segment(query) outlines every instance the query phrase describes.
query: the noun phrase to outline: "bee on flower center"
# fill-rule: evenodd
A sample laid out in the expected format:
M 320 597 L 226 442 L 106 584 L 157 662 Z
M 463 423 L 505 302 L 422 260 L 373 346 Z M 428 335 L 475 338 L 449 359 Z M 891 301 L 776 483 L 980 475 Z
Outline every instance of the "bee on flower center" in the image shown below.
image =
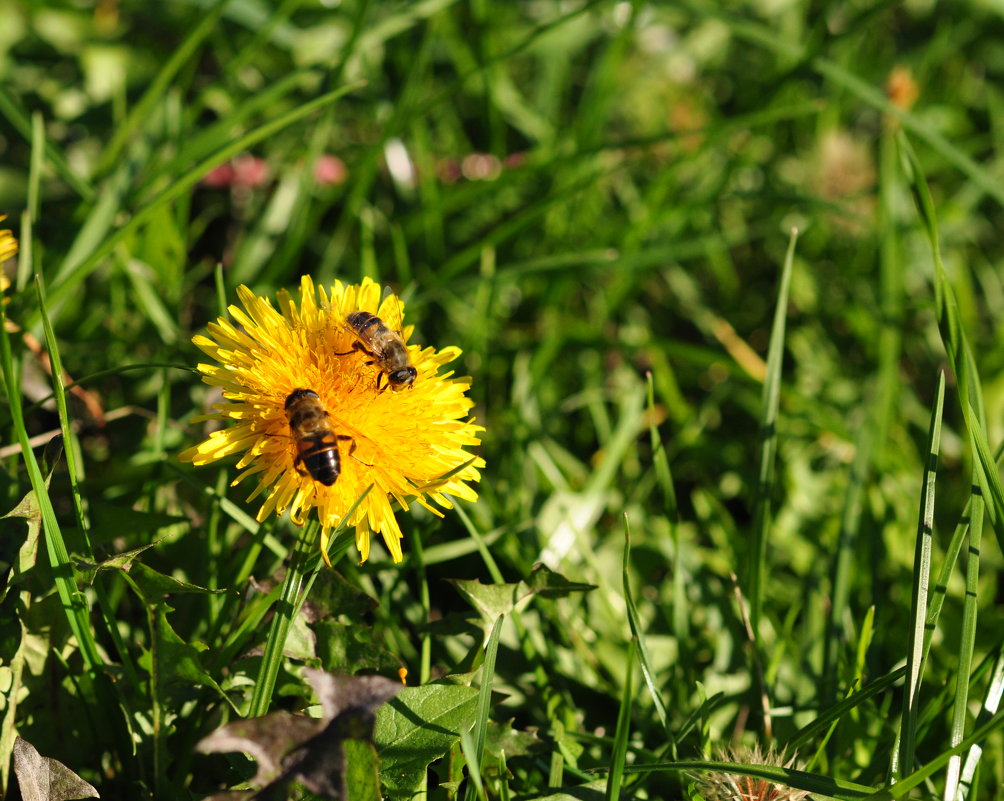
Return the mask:
M 325 486 L 333 486 L 341 471 L 341 460 L 337 441 L 352 440 L 350 455 L 355 449 L 355 443 L 352 437 L 335 433 L 331 425 L 329 416 L 315 391 L 301 388 L 293 391 L 285 400 L 285 408 L 297 452 L 293 467 L 302 475 L 308 475 Z
M 388 386 L 394 390 L 412 386 L 417 375 L 417 370 L 411 363 L 408 351 L 400 332 L 392 330 L 376 315 L 365 311 L 357 311 L 349 314 L 346 319 L 346 329 L 357 339 L 352 348 L 372 357 L 366 364 L 377 364 L 381 371 L 377 378 L 377 387 L 379 391 L 382 378 L 386 376 Z M 337 355 L 346 355 L 353 351 L 348 351 Z

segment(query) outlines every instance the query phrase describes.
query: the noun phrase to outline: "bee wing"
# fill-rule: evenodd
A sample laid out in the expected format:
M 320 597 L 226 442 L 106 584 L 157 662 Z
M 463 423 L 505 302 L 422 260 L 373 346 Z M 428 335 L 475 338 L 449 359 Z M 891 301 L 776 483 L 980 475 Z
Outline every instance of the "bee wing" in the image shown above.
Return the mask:
M 377 314 L 388 328 L 394 331 L 401 332 L 403 323 L 403 306 L 399 298 L 394 294 L 388 294 L 381 303 Z

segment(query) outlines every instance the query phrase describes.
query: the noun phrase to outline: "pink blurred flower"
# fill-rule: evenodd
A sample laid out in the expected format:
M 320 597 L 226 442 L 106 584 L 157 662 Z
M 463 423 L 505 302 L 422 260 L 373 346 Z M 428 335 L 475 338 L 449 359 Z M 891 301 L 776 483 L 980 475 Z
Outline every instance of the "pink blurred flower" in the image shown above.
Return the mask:
M 228 163 L 224 163 L 210 170 L 202 179 L 202 184 L 209 187 L 218 188 L 228 186 L 232 183 L 234 174 L 233 167 Z
M 244 154 L 234 158 L 229 162 L 216 167 L 206 174 L 202 180 L 203 185 L 214 188 L 231 187 L 235 189 L 249 189 L 256 188 L 262 185 L 268 180 L 270 172 L 267 162 L 263 159 L 249 154 Z
M 314 166 L 314 175 L 315 181 L 319 184 L 329 186 L 336 186 L 342 183 L 346 180 L 348 173 L 346 166 L 340 158 L 331 154 L 323 154 L 318 159 Z

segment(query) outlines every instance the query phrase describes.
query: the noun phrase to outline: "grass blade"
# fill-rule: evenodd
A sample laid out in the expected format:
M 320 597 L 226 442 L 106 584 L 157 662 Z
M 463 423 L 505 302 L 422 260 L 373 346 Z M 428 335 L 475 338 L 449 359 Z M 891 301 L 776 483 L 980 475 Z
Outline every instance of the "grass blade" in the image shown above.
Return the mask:
M 630 527 L 627 515 L 625 513 L 625 541 L 622 571 L 623 592 L 628 615 L 628 622 L 634 639 L 637 644 L 639 659 L 643 676 L 654 704 L 657 714 L 669 741 L 671 748 L 675 753 L 675 740 L 671 731 L 665 706 L 655 681 L 655 676 L 646 647 L 636 606 L 630 584 L 630 554 L 631 540 Z
M 761 456 L 757 484 L 751 541 L 751 573 L 748 578 L 750 590 L 750 616 L 754 637 L 758 634 L 763 603 L 768 531 L 770 523 L 770 498 L 774 477 L 774 465 L 777 446 L 777 424 L 788 300 L 795 248 L 798 236 L 798 230 L 793 228 L 782 270 L 768 351 L 767 372 L 762 394 L 761 419 Z
M 992 524 L 1004 518 L 1004 488 L 986 437 L 981 385 L 974 357 L 962 326 L 957 300 L 941 259 L 937 220 L 933 202 L 918 160 L 906 137 L 901 133 L 899 140 L 903 168 L 909 179 L 916 206 L 928 235 L 935 267 L 935 296 L 939 330 L 957 382 L 958 392 L 967 435 L 974 453 L 977 481 L 990 504 L 987 508 Z M 1004 533 L 995 529 L 999 543 L 1004 550 Z
M 41 511 L 47 549 L 58 593 L 71 630 L 79 645 L 82 658 L 88 671 L 93 671 L 103 663 L 90 624 L 84 596 L 78 589 L 68 551 L 48 491 L 48 486 L 29 443 L 21 402 L 20 379 L 14 362 L 4 307 L 0 303 L 0 359 L 13 427 L 19 442 L 29 479 Z
M 75 174 L 64 155 L 48 140 L 45 144 L 45 156 L 56 172 L 73 190 L 77 194 L 87 202 L 93 201 L 94 191 L 90 186 Z M 0 84 L 0 112 L 24 138 L 29 143 L 33 141 L 33 125 L 30 117 L 20 103 Z
M 465 751 L 472 781 L 468 786 L 466 797 L 467 801 L 474 801 L 475 798 L 484 797 L 484 790 L 480 777 L 480 769 L 484 756 L 487 729 L 492 707 L 491 694 L 494 681 L 497 652 L 504 616 L 500 615 L 493 625 L 485 646 L 485 657 L 482 666 L 481 684 L 478 698 L 477 711 L 472 736 L 470 752 L 465 746 Z
M 945 389 L 945 375 L 940 373 L 935 405 L 932 411 L 927 446 L 928 460 L 924 472 L 916 546 L 913 581 L 912 624 L 909 634 L 907 662 L 907 672 L 902 716 L 900 754 L 900 768 L 913 769 L 915 741 L 920 688 L 923 663 L 923 653 L 928 599 L 929 595 L 935 495 Z M 892 771 L 893 776 L 897 775 L 895 762 Z
M 631 722 L 631 713 L 633 702 L 633 677 L 635 650 L 636 641 L 632 638 L 631 645 L 627 653 L 627 662 L 624 673 L 624 685 L 610 759 L 609 773 L 606 786 L 605 797 L 608 801 L 618 801 L 625 771 L 625 765 Z
M 955 695 L 949 741 L 952 746 L 958 745 L 963 739 L 968 712 L 968 692 L 976 632 L 978 585 L 981 539 L 984 515 L 984 505 L 976 487 L 973 488 L 971 521 L 969 528 L 969 543 L 966 570 L 966 589 L 963 610 L 962 630 L 960 636 L 958 664 L 955 669 Z M 952 757 L 949 763 L 944 794 L 945 801 L 953 801 L 957 795 L 961 770 L 961 754 Z

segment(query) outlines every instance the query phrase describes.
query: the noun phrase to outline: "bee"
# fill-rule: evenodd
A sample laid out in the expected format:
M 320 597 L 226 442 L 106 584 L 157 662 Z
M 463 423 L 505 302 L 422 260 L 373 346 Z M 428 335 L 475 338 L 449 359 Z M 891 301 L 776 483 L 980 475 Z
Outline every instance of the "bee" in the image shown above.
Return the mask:
M 388 386 L 395 390 L 412 386 L 417 374 L 416 368 L 411 364 L 407 348 L 400 333 L 392 330 L 376 315 L 365 311 L 357 311 L 349 314 L 346 319 L 346 329 L 358 339 L 352 346 L 372 358 L 366 364 L 377 364 L 382 371 L 377 378 L 377 387 L 379 391 L 382 378 L 386 376 Z M 347 355 L 351 351 L 337 355 Z
M 341 459 L 338 446 L 339 441 L 352 440 L 351 452 L 355 450 L 355 443 L 352 437 L 335 433 L 331 426 L 329 416 L 315 391 L 304 388 L 293 390 L 285 402 L 285 409 L 297 451 L 294 466 L 301 475 L 308 475 L 325 486 L 333 486 L 341 471 Z

